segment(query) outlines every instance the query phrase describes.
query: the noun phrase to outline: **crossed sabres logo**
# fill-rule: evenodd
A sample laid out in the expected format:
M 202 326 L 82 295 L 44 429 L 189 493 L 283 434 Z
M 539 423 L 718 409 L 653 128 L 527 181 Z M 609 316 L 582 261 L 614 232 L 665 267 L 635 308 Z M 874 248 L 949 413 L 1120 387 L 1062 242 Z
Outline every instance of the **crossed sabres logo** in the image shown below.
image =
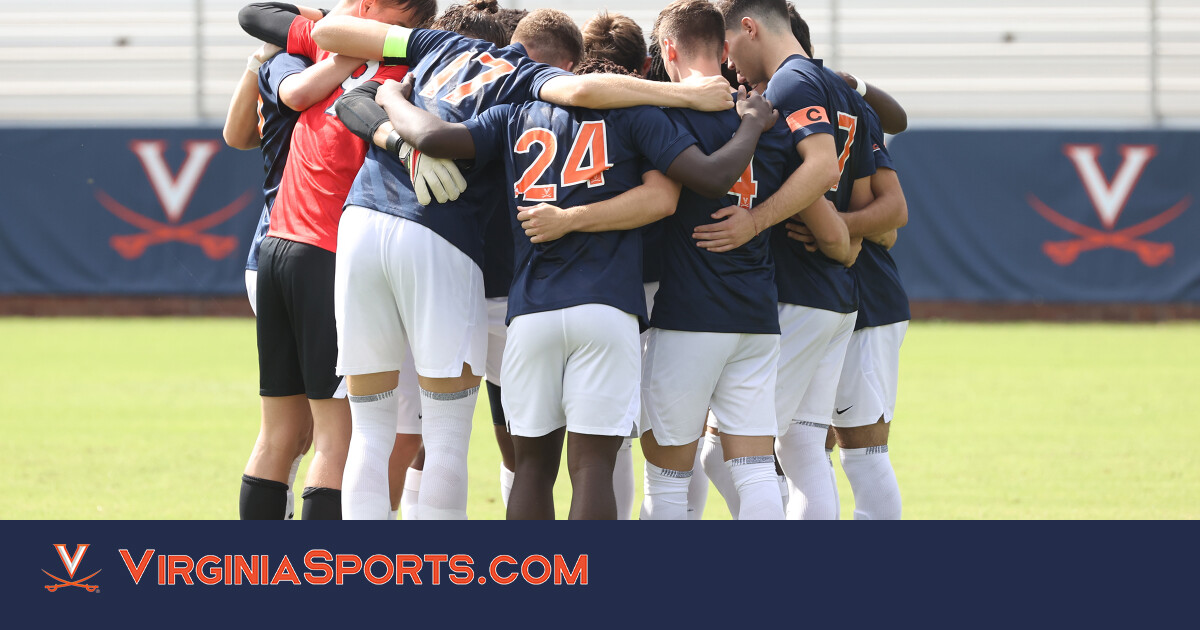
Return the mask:
M 176 241 L 200 247 L 208 258 L 218 260 L 227 257 L 237 246 L 237 237 L 211 234 L 207 231 L 227 221 L 240 212 L 253 197 L 253 191 L 248 190 L 228 205 L 207 215 L 185 223 L 180 222 L 209 164 L 219 149 L 219 142 L 214 140 L 192 140 L 184 142 L 186 157 L 178 172 L 172 173 L 164 156 L 166 142 L 161 140 L 134 140 L 129 147 L 139 160 L 166 216 L 166 222 L 156 220 L 134 211 L 117 201 L 103 190 L 96 189 L 94 195 L 98 202 L 113 215 L 141 231 L 133 234 L 114 235 L 109 240 L 111 247 L 125 259 L 134 259 L 143 255 L 149 246 Z
M 1078 238 L 1065 241 L 1048 241 L 1043 244 L 1043 251 L 1053 262 L 1061 266 L 1073 264 L 1082 253 L 1103 248 L 1112 248 L 1133 252 L 1144 265 L 1151 267 L 1160 266 L 1174 255 L 1173 243 L 1151 241 L 1141 238 L 1158 230 L 1181 215 L 1191 203 L 1191 195 L 1185 195 L 1179 202 L 1152 218 L 1122 229 L 1116 229 L 1116 223 L 1150 160 L 1156 155 L 1157 149 L 1152 145 L 1124 145 L 1120 147 L 1122 162 L 1111 180 L 1107 179 L 1097 161 L 1102 149 L 1097 145 L 1065 145 L 1064 152 L 1074 165 L 1104 229 L 1096 229 L 1073 220 L 1055 211 L 1030 192 L 1026 200 L 1034 210 L 1049 222 Z
M 55 549 L 68 573 L 69 580 L 62 579 L 42 569 L 45 574 L 58 582 L 57 584 L 45 585 L 45 589 L 50 592 L 54 592 L 59 589 L 68 586 L 76 586 L 92 593 L 99 592 L 99 585 L 85 583 L 100 572 L 100 570 L 75 581 L 74 576 L 90 544 L 77 544 L 73 555 L 68 555 L 65 544 L 53 544 Z

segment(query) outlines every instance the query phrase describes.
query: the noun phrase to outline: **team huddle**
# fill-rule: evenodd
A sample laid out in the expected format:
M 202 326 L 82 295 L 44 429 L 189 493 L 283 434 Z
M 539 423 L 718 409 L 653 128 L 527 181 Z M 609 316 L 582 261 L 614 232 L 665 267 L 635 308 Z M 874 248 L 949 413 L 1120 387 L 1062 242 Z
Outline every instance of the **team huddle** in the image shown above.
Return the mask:
M 736 519 L 836 519 L 840 508 L 831 454 L 835 443 L 854 494 L 855 519 L 898 519 L 902 504 L 886 446 L 896 398 L 899 351 L 911 315 L 890 249 L 907 218 L 906 203 L 883 137 L 905 129 L 905 112 L 885 92 L 814 60 L 807 24 L 786 0 L 675 0 L 659 13 L 649 40 L 628 17 L 601 12 L 581 29 L 561 10 L 501 10 L 494 0 L 455 5 L 436 18 L 436 0 L 343 0 L 330 12 L 274 2 L 248 5 L 238 16 L 244 30 L 266 43 L 250 59 L 229 108 L 224 137 L 232 147 L 263 151 L 266 201 L 247 265 L 247 289 L 256 317 L 263 422 L 240 486 L 242 519 L 291 519 L 294 481 L 301 458 L 312 448 L 301 513 L 304 519 L 467 519 L 467 454 L 480 380 L 485 382 L 501 458 L 500 485 L 508 519 L 554 519 L 553 491 L 565 442 L 573 519 L 629 519 L 634 514 L 633 438 L 646 458 L 640 519 L 699 519 L 711 479 Z

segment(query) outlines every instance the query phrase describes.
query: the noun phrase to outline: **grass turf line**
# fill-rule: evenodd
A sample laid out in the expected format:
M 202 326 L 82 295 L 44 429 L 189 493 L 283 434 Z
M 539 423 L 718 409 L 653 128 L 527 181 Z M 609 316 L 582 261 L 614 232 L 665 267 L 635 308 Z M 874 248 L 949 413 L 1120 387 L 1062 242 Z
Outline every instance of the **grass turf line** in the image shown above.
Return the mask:
M 902 489 L 905 518 L 1200 518 L 1200 456 L 1193 447 L 1200 438 L 1200 425 L 1192 417 L 1200 405 L 1199 322 L 1146 325 L 1076 324 L 969 324 L 920 322 L 911 327 L 902 353 L 900 393 L 890 452 Z M 36 319 L 0 318 L 0 335 L 6 341 L 0 383 L 0 473 L 0 500 L 7 519 L 235 519 L 239 479 L 258 427 L 257 373 L 253 321 L 238 319 Z M 474 519 L 501 518 L 497 455 L 485 397 L 481 395 L 471 443 L 469 515 Z M 565 518 L 570 490 L 565 468 L 555 489 L 559 516 Z M 705 518 L 729 518 L 716 489 L 710 491 Z M 852 494 L 841 478 L 843 518 L 851 517 Z M 640 502 L 642 461 L 635 445 L 635 481 Z

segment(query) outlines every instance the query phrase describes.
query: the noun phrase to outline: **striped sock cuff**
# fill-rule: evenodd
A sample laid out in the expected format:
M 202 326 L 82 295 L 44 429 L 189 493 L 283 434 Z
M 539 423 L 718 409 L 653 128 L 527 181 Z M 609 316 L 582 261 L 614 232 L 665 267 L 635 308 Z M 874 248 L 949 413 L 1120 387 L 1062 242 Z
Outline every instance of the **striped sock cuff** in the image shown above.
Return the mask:
M 354 395 L 349 395 L 348 398 L 351 403 L 370 403 L 388 399 L 394 396 L 396 389 L 391 390 L 375 394 L 358 396 Z
M 829 426 L 828 424 L 824 424 L 808 421 L 794 420 L 793 423 L 799 425 L 806 426 L 822 430 L 828 430 Z
M 460 392 L 442 393 L 432 392 L 421 388 L 421 396 L 434 400 L 445 401 L 451 401 L 464 399 L 477 394 L 480 386 L 476 386 Z
M 751 456 L 735 458 L 728 461 L 729 465 L 733 466 L 755 464 L 774 463 L 774 457 L 770 455 L 763 455 L 759 456 Z
M 681 471 L 663 468 L 658 469 L 662 477 L 680 479 L 690 478 L 694 475 L 692 470 L 685 471 Z
M 888 445 L 881 445 L 879 446 L 874 446 L 863 449 L 864 454 L 868 455 L 875 454 L 884 454 L 888 453 Z

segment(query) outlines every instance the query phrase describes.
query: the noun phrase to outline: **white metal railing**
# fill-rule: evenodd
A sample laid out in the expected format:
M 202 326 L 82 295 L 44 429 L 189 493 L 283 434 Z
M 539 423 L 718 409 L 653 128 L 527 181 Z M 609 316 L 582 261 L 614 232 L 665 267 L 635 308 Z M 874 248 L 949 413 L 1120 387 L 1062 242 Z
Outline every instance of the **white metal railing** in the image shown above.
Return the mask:
M 798 6 L 811 26 L 817 51 L 832 66 L 851 71 L 891 91 L 905 105 L 915 122 L 930 124 L 948 120 L 978 124 L 1034 120 L 1071 126 L 1101 120 L 1127 125 L 1192 124 L 1200 120 L 1200 0 L 1073 0 L 1000 2 L 955 0 L 798 0 Z M 61 0 L 44 8 L 26 1 L 0 0 L 0 121 L 149 121 L 221 119 L 245 58 L 257 45 L 237 27 L 236 13 L 245 0 L 160 0 L 156 2 Z M 506 6 L 558 6 L 581 23 L 593 15 L 598 4 L 628 14 L 648 29 L 665 0 L 648 3 L 630 0 L 508 0 Z

